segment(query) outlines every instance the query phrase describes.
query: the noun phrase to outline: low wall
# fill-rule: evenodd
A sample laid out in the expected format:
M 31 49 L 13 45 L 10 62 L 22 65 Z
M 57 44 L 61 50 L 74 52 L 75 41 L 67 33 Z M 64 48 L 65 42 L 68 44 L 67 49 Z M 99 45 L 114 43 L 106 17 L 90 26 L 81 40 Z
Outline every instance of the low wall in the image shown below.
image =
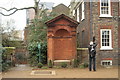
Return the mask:
M 89 51 L 88 53 L 88 48 L 77 48 L 77 59 L 78 59 L 80 64 L 83 63 L 88 63 L 88 57 Z

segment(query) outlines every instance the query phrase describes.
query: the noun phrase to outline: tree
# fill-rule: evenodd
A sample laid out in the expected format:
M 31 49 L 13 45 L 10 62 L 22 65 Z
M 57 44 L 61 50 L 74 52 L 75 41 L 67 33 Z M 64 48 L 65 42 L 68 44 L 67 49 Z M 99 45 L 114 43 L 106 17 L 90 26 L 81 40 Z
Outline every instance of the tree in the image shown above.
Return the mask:
M 53 18 L 54 16 L 55 15 L 51 13 L 49 14 L 48 15 L 47 9 L 43 9 L 43 5 L 42 4 L 40 9 L 39 6 L 40 0 L 36 1 L 38 0 L 34 0 L 35 5 L 33 6 L 35 7 L 20 8 L 21 9 L 14 8 L 8 9 L 8 10 L 4 8 L 0 7 L 2 9 L 9 12 L 9 11 L 13 11 L 12 13 L 8 14 L 6 14 L 0 13 L 1 14 L 4 16 L 9 16 L 20 10 L 29 9 L 34 9 L 35 11 L 35 19 L 33 19 L 31 25 L 28 25 L 30 33 L 28 36 L 29 44 L 27 45 L 29 52 L 30 56 L 29 60 L 30 58 L 30 62 L 32 66 L 35 66 L 39 63 L 38 60 L 39 62 L 38 58 L 39 56 L 37 44 L 40 43 L 41 43 L 41 53 L 42 63 L 45 64 L 47 63 L 47 28 L 45 24 L 44 23 L 48 20 Z
M 30 64 L 33 66 L 35 66 L 39 63 L 38 60 L 39 62 L 38 57 L 39 59 L 38 46 L 37 48 L 38 43 L 41 43 L 41 52 L 42 64 L 46 64 L 47 62 L 47 27 L 44 23 L 49 20 L 53 18 L 53 17 L 56 15 L 52 13 L 48 14 L 47 9 L 43 9 L 42 11 L 41 9 L 41 14 L 39 14 L 39 18 L 37 20 L 36 18 L 32 20 L 32 24 L 30 25 L 29 26 L 29 32 L 30 30 L 29 34 L 30 33 L 27 40 L 28 40 L 28 44 L 29 42 L 28 47 L 30 55 Z
M 12 13 L 6 14 L 5 14 L 1 12 L 0 13 L 0 14 L 4 16 L 8 16 L 12 15 L 18 11 L 20 10 L 33 9 L 34 9 L 35 13 L 35 18 L 38 18 L 40 11 L 42 8 L 40 10 L 39 7 L 40 0 L 36 1 L 38 0 L 34 0 L 34 5 L 35 3 L 34 7 L 30 7 L 18 8 L 14 7 L 9 9 L 3 8 L 5 7 L 0 7 L 0 9 L 4 10 L 8 12 L 10 12 Z M 11 11 L 12 11 L 13 12 L 11 12 Z
M 13 42 L 11 43 L 10 40 L 11 37 L 16 36 L 14 35 L 18 32 L 14 33 L 12 32 L 15 32 L 15 24 L 14 26 L 15 22 L 13 19 L 9 19 L 11 20 L 7 20 L 5 24 L 4 22 L 2 26 L 1 24 L 2 32 L 1 30 L 2 43 L 3 47 L 6 47 L 11 46 L 12 43 L 13 45 Z M 12 47 L 13 47 L 14 46 L 12 46 Z

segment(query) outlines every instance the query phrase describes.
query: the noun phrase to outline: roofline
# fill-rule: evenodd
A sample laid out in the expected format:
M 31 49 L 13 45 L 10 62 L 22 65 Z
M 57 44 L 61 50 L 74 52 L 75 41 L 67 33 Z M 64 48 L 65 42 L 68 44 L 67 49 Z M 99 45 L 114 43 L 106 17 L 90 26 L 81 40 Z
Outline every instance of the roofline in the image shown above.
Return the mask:
M 64 17 L 70 21 L 76 24 L 77 25 L 80 23 L 75 20 L 69 17 L 64 14 L 62 14 L 50 20 L 45 23 L 47 25 L 53 22 L 57 19 L 62 18 L 60 17 Z

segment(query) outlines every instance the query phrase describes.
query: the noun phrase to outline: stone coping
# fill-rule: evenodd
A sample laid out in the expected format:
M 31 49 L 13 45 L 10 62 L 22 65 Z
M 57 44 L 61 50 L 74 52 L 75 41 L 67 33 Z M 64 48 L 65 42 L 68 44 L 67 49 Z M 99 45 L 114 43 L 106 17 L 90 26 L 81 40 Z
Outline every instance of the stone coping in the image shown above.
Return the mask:
M 88 48 L 77 48 L 77 50 L 88 50 Z
M 72 62 L 69 60 L 54 60 L 54 62 Z

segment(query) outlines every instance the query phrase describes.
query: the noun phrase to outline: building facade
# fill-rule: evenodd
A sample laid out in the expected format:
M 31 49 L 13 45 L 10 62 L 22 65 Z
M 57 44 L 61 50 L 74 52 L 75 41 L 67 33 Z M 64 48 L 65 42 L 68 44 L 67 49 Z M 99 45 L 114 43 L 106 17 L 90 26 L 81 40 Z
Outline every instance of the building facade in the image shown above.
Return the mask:
M 94 36 L 98 45 L 97 46 L 97 60 L 98 64 L 105 65 L 114 65 L 118 64 L 118 54 L 120 50 L 119 51 L 120 45 L 120 1 L 118 0 L 112 1 L 114 0 L 101 0 L 91 1 L 91 2 L 88 0 L 72 0 L 70 6 L 70 16 L 75 19 L 80 23 L 78 27 L 77 26 L 77 31 L 78 45 L 76 45 L 80 48 L 87 48 L 91 40 L 92 40 Z
M 67 6 L 63 4 L 60 4 L 52 8 L 52 12 L 56 14 L 57 16 L 63 14 L 67 15 L 68 17 L 69 15 L 69 10 L 70 10 L 68 6 L 67 8 Z

